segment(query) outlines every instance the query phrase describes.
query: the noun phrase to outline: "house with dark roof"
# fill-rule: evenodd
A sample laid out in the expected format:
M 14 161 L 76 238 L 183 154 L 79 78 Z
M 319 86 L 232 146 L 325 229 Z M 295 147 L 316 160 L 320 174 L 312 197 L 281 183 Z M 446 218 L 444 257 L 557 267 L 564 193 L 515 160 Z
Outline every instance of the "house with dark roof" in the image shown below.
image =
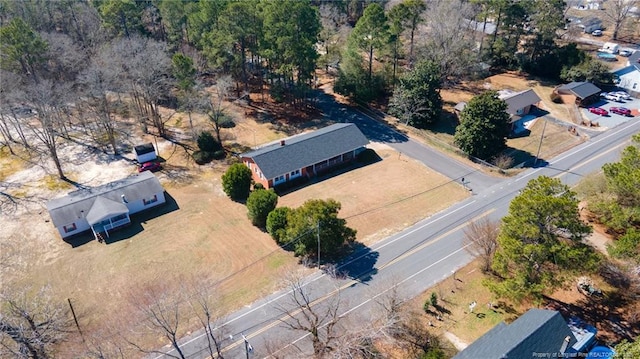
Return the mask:
M 91 230 L 96 239 L 109 238 L 109 231 L 130 224 L 130 215 L 165 203 L 164 189 L 155 175 L 150 170 L 93 188 L 76 190 L 63 197 L 50 200 L 47 204 L 47 208 L 54 225 L 58 230 L 63 239 L 86 231 Z
M 640 50 L 636 50 L 633 54 L 630 55 L 627 62 L 627 66 L 614 72 L 614 74 L 618 80 L 617 86 L 625 89 L 633 96 L 640 98 Z
M 583 107 L 595 102 L 599 100 L 599 96 L 601 89 L 589 82 L 571 82 L 571 83 L 560 86 L 555 89 L 556 93 L 563 95 L 563 100 L 565 103 L 569 102 L 573 102 L 577 105 Z
M 532 88 L 524 91 L 515 92 L 508 90 L 504 90 L 498 91 L 498 97 L 507 103 L 507 107 L 506 111 L 510 116 L 510 122 L 513 126 L 513 122 L 518 121 L 523 116 L 530 113 L 533 108 L 538 105 L 541 100 L 540 98 Z M 459 102 L 454 107 L 454 112 L 459 116 L 466 106 L 467 102 Z
M 507 108 L 506 112 L 512 116 L 520 116 L 528 114 L 535 105 L 536 107 L 541 100 L 540 98 L 533 89 L 528 89 L 526 90 L 517 92 L 507 91 L 500 91 L 498 97 L 503 100 L 507 103 Z
M 266 188 L 271 188 L 283 184 L 301 177 L 311 177 L 326 172 L 334 167 L 354 160 L 357 154 L 363 150 L 368 141 L 355 124 L 349 123 L 340 123 L 331 125 L 315 131 L 290 137 L 246 153 L 241 155 L 242 162 L 251 169 L 253 178 L 256 183 L 260 183 Z
M 510 324 L 500 323 L 456 355 L 453 359 L 496 359 L 541 357 L 534 353 L 539 353 L 545 357 L 559 358 L 566 357 L 578 357 L 578 353 L 584 353 L 594 344 L 596 331 L 595 327 L 584 325 L 576 326 L 574 321 L 573 326 L 565 321 L 560 312 L 552 310 L 531 309 Z

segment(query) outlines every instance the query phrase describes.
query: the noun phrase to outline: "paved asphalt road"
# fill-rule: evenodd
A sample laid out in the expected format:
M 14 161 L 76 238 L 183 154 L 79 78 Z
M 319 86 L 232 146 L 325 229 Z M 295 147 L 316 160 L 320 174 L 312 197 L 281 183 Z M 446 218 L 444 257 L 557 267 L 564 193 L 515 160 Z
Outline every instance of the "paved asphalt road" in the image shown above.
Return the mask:
M 360 126 L 368 136 L 376 136 L 377 131 L 394 146 L 401 142 L 406 151 L 431 166 L 456 179 L 463 175 L 471 179 L 474 194 L 469 198 L 399 233 L 360 251 L 340 265 L 340 269 L 348 276 L 344 279 L 335 279 L 319 271 L 305 279 L 310 295 L 318 300 L 313 305 L 322 306 L 340 298 L 340 314 L 345 316 L 343 323 L 355 329 L 380 312 L 379 302 L 395 287 L 402 298 L 411 298 L 453 273 L 472 259 L 462 246 L 463 230 L 468 222 L 483 216 L 498 219 L 507 213 L 509 202 L 530 179 L 543 175 L 560 178 L 567 185 L 574 185 L 586 174 L 599 170 L 604 163 L 616 161 L 622 148 L 628 144 L 630 136 L 640 130 L 640 120 L 633 120 L 600 135 L 555 158 L 540 162 L 540 167 L 532 168 L 513 178 L 500 180 L 477 173 L 461 164 L 447 159 L 416 143 L 401 139 L 401 135 L 391 132 L 348 108 L 335 109 Z M 252 348 L 250 358 L 263 358 L 276 351 L 280 357 L 296 358 L 312 351 L 310 339 L 303 334 L 282 328 L 282 308 L 290 308 L 290 298 L 285 291 L 275 293 L 231 315 L 223 325 L 225 333 L 233 333 L 233 339 L 224 339 L 225 358 L 246 358 L 245 343 L 240 333 L 244 333 Z M 188 358 L 207 358 L 206 342 L 201 333 L 196 333 L 183 341 L 182 349 Z M 153 355 L 149 358 L 169 357 Z M 165 348 L 171 355 L 176 353 Z

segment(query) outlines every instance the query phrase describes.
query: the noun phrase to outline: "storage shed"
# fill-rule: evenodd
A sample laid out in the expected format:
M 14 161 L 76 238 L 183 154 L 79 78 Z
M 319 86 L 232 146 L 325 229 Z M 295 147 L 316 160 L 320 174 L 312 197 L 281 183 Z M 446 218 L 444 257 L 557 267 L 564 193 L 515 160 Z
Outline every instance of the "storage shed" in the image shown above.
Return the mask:
M 146 143 L 148 144 L 139 145 L 134 147 L 134 153 L 138 162 L 139 163 L 143 163 L 155 160 L 157 157 L 157 153 L 152 143 Z

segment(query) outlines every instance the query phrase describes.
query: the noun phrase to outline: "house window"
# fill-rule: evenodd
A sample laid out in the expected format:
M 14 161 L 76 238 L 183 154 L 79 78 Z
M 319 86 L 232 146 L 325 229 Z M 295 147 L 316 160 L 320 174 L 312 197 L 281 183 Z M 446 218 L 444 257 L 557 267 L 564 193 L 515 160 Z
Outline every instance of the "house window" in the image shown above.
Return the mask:
M 63 226 L 63 229 L 65 233 L 68 233 L 76 230 L 77 228 L 76 224 L 75 223 L 71 223 L 73 224 Z
M 146 205 L 148 205 L 157 202 L 157 195 L 154 195 L 154 196 L 148 199 L 143 199 L 143 204 Z
M 281 176 L 279 176 L 274 179 L 274 184 L 277 184 L 285 181 L 285 176 L 283 175 Z
M 290 179 L 297 177 L 298 177 L 302 174 L 301 173 L 299 169 L 298 170 L 292 171 L 289 176 Z

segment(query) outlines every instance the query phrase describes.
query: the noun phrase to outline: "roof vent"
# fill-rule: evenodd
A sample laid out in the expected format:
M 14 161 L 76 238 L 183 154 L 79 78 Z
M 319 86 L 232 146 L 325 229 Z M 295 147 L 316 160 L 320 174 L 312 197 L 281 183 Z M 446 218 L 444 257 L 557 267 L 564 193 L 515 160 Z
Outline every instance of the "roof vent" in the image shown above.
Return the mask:
M 280 143 L 281 146 L 284 146 L 285 144 L 285 140 L 281 140 Z
M 124 194 L 121 195 L 122 202 L 126 204 L 127 202 L 128 204 L 128 202 Z
M 570 336 L 566 336 L 564 340 L 560 349 L 560 353 L 564 354 L 571 340 L 571 338 Z

